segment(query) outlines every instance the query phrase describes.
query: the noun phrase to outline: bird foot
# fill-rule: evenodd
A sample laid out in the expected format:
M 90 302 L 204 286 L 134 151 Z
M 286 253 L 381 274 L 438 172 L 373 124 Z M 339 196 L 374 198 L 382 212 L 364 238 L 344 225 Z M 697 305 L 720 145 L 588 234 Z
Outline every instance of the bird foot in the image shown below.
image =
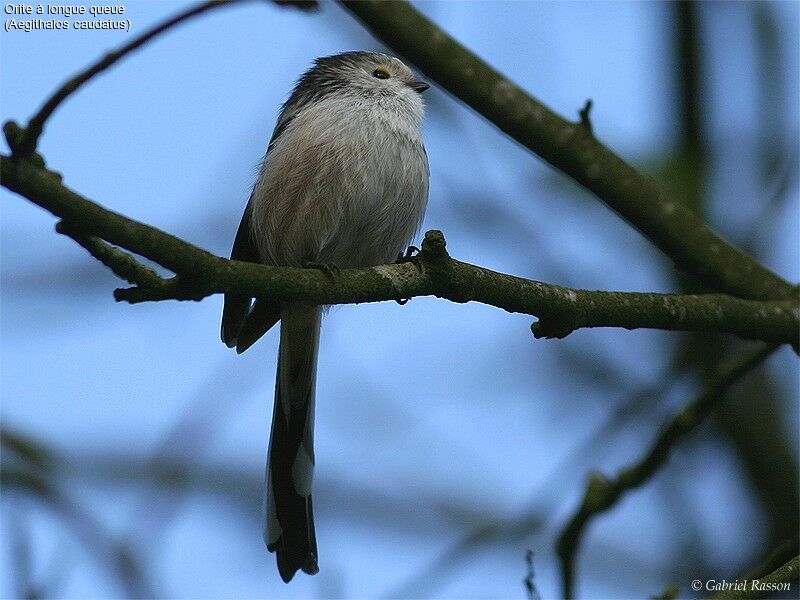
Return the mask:
M 314 261 L 303 261 L 302 264 L 304 268 L 313 268 L 322 271 L 333 283 L 337 283 L 337 277 L 340 270 L 339 267 L 333 264 L 316 262 Z

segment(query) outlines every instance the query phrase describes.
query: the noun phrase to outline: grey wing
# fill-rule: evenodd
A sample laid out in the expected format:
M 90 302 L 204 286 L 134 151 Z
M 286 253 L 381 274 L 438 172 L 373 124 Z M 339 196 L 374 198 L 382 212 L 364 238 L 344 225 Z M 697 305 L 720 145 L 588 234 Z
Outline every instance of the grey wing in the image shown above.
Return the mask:
M 229 347 L 235 347 L 240 354 L 248 348 L 273 326 L 280 319 L 280 308 L 277 302 L 264 298 L 257 298 L 254 304 L 249 296 L 225 293 L 221 329 L 221 340 Z M 245 209 L 236 235 L 231 253 L 231 259 L 250 262 L 260 262 L 258 250 L 252 238 L 251 231 L 252 196 Z
M 221 332 L 222 341 L 229 347 L 236 347 L 237 353 L 242 353 L 268 331 L 280 318 L 280 306 L 278 302 L 265 298 L 256 298 L 254 304 L 250 297 L 233 294 L 225 294 L 224 299 Z M 240 223 L 234 242 L 230 259 L 260 263 L 260 255 L 251 233 L 251 223 L 253 198 L 251 194 Z M 272 135 L 266 152 L 265 159 L 278 139 L 298 113 L 290 99 L 284 107 Z

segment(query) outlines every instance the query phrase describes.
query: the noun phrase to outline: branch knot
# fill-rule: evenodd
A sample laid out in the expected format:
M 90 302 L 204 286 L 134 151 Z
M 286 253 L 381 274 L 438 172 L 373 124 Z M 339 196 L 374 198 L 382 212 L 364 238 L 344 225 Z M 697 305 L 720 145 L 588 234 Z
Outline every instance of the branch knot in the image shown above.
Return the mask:
M 17 122 L 10 120 L 3 123 L 3 133 L 14 158 L 24 158 L 32 161 L 35 166 L 45 169 L 45 162 L 42 156 L 33 150 L 28 141 L 29 139 L 28 130 L 20 126 Z
M 539 320 L 531 325 L 531 331 L 536 339 L 560 339 L 564 338 L 580 327 L 578 316 L 577 306 L 573 302 L 562 306 L 557 310 L 538 313 Z
M 433 261 L 440 261 L 450 257 L 446 250 L 446 241 L 443 234 L 440 230 L 430 230 L 426 232 L 423 240 L 421 253 L 426 260 Z
M 580 116 L 579 124 L 586 129 L 589 135 L 593 136 L 593 130 L 590 115 L 593 103 L 592 99 L 587 99 L 585 104 L 583 108 L 579 112 L 579 118 Z

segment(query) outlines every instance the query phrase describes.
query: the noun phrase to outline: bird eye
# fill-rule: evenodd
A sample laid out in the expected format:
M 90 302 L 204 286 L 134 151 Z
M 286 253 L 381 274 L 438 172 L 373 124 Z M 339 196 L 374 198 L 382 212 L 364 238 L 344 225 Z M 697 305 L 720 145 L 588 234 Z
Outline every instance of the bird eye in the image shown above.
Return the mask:
M 388 79 L 390 76 L 389 72 L 384 68 L 383 67 L 379 67 L 374 70 L 372 74 L 374 78 L 383 79 Z

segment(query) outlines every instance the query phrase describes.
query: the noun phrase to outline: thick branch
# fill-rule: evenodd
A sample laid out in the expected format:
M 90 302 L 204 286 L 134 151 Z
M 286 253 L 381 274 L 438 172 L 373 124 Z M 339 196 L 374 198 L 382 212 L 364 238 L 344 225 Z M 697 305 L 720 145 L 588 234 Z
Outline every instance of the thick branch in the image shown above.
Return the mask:
M 564 596 L 571 599 L 574 595 L 574 561 L 586 526 L 598 514 L 611 508 L 624 493 L 647 482 L 666 461 L 672 449 L 680 439 L 699 425 L 710 413 L 733 383 L 768 357 L 778 346 L 771 345 L 743 357 L 721 370 L 707 385 L 704 391 L 673 418 L 662 431 L 647 453 L 638 461 L 621 470 L 612 481 L 599 473 L 592 473 L 581 506 L 559 536 L 557 548 L 562 565 Z
M 63 219 L 66 224 L 61 226 L 122 277 L 140 286 L 116 292 L 116 299 L 132 302 L 171 299 L 200 299 L 211 294 L 225 292 L 323 304 L 359 303 L 433 295 L 456 302 L 478 301 L 512 312 L 535 315 L 541 319 L 534 327 L 535 337 L 562 337 L 579 328 L 596 327 L 652 328 L 685 331 L 716 331 L 758 340 L 798 344 L 800 319 L 797 302 L 744 300 L 721 294 L 684 295 L 576 290 L 503 274 L 449 258 L 440 232 L 427 233 L 421 254 L 412 262 L 364 269 L 341 269 L 333 281 L 317 270 L 267 266 L 221 259 L 176 237 L 103 208 L 66 188 L 57 174 L 44 170 L 33 160 L 0 156 L 2 184 Z M 164 281 L 125 253 L 105 246 L 99 239 L 147 258 L 179 275 Z
M 796 295 L 791 285 L 715 234 L 692 213 L 660 190 L 650 178 L 639 173 L 598 141 L 583 121 L 572 123 L 558 116 L 468 50 L 404 1 L 345 1 L 341 2 L 383 41 L 416 64 L 424 73 L 485 117 L 501 130 L 588 189 L 629 222 L 673 260 L 677 267 L 693 275 L 710 288 L 742 297 L 756 299 L 787 299 Z

